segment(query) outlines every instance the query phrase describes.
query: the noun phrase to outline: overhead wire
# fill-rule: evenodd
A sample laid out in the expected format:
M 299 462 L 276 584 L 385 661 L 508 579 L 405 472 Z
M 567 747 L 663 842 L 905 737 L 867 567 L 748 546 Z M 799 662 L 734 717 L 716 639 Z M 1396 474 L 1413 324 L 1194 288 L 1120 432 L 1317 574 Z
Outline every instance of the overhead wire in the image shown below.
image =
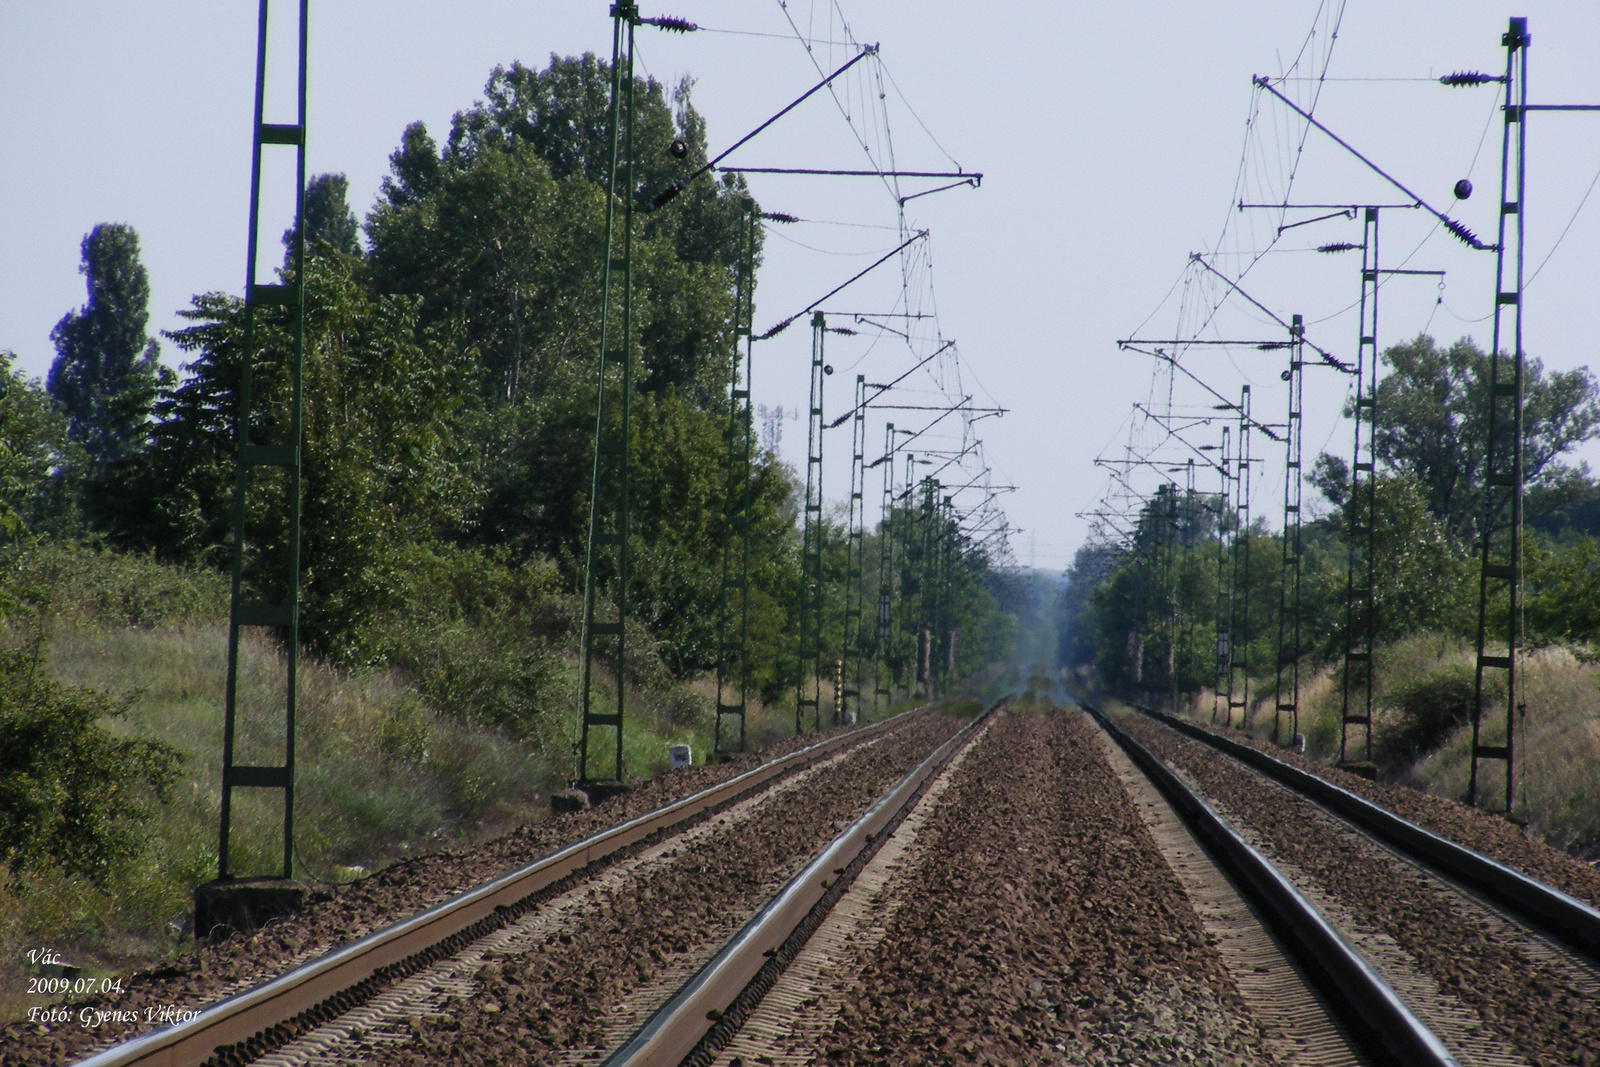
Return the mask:
M 1575 209 L 1554 244 L 1524 284 L 1523 289 L 1530 287 L 1564 240 L 1594 190 L 1596 183 L 1600 181 L 1600 171 L 1597 171 Z
M 904 239 L 901 248 L 901 292 L 893 306 L 908 315 L 908 328 L 902 338 L 915 359 L 932 346 L 941 346 L 926 372 L 946 398 L 965 395 L 963 368 L 958 346 L 946 340 L 938 321 L 937 295 L 932 279 L 931 241 L 913 242 L 912 234 L 928 237 L 926 229 L 916 230 L 906 217 L 906 202 L 942 189 L 921 191 L 908 197 L 900 187 L 886 82 L 939 153 L 961 170 L 960 166 L 916 112 L 884 63 L 881 51 L 875 48 L 867 71 L 855 70 L 826 88 L 853 136 L 895 202 L 897 228 Z M 787 0 L 777 0 L 781 13 L 812 65 L 820 70 L 817 43 L 832 64 L 832 48 L 862 48 L 838 0 L 825 0 L 826 38 L 817 36 L 819 17 L 815 0 L 808 7 L 805 32 L 801 30 Z M 982 462 L 982 441 L 973 434 L 970 414 L 963 413 L 963 440 L 974 439 Z M 992 394 L 968 367 L 966 371 L 990 400 Z M 887 335 L 878 333 L 874 346 Z
M 1289 204 L 1312 126 L 1309 120 L 1294 129 L 1289 117 L 1276 108 L 1265 118 L 1272 137 L 1262 136 L 1261 86 L 1253 82 L 1232 198 L 1220 232 L 1208 253 L 1249 260 L 1232 275 L 1233 285 L 1223 290 L 1216 280 L 1198 276 L 1193 259 L 1189 260 L 1157 306 L 1138 326 L 1140 332 L 1178 292 L 1176 337 L 1198 337 L 1217 332 L 1216 317 L 1246 275 L 1278 246 L 1287 209 L 1280 210 L 1265 240 L 1256 216 L 1235 209 L 1235 205 L 1245 203 L 1252 187 L 1276 192 L 1273 202 Z M 1279 81 L 1304 82 L 1310 86 L 1306 109 L 1313 112 L 1321 96 L 1346 7 L 1345 0 L 1321 0 L 1291 65 L 1280 71 Z M 1170 418 L 1176 398 L 1176 372 L 1194 376 L 1181 365 L 1183 346 L 1179 346 L 1164 369 L 1158 360 L 1152 367 L 1148 393 L 1153 401 L 1164 374 L 1166 411 Z M 1281 328 L 1281 320 L 1272 323 L 1234 301 L 1231 306 L 1249 320 Z M 1252 376 L 1239 366 L 1230 350 L 1224 354 L 1239 375 L 1249 382 Z M 1315 64 L 1315 74 L 1304 79 L 1294 76 L 1307 63 Z

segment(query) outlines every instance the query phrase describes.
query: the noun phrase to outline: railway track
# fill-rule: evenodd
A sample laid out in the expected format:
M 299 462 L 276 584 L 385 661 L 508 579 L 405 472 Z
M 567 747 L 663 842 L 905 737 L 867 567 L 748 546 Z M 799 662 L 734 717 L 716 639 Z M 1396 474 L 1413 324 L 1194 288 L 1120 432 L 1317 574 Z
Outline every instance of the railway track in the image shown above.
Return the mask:
M 667 870 L 701 881 L 717 878 L 695 855 L 726 849 L 729 831 L 789 817 L 818 795 L 826 802 L 811 805 L 825 827 L 853 803 L 866 802 L 955 728 L 947 717 L 921 710 L 811 745 L 559 849 L 404 920 L 393 923 L 202 1010 L 186 1021 L 112 1045 L 78 1062 L 86 1066 L 343 1062 L 364 1060 L 441 1017 L 435 1006 L 440 997 L 472 992 L 477 974 L 546 935 L 553 944 L 571 943 L 573 917 L 606 895 L 625 898 L 651 876 Z M 805 826 L 796 841 L 767 841 L 778 853 L 804 846 L 818 830 Z M 669 940 L 664 957 L 673 956 L 672 923 L 658 916 Z
M 657 1023 L 679 1032 L 653 1050 L 642 1033 L 609 1064 L 750 1065 L 948 1063 L 1122 1063 L 1183 1062 L 1272 1063 L 1272 1058 L 1160 854 L 1144 835 L 1088 724 L 1073 714 L 1034 706 L 995 714 L 937 776 L 804 945 L 781 948 L 765 981 L 747 990 L 709 1031 L 697 1004 Z
M 1002 699 L 932 752 L 837 836 L 800 871 L 706 963 L 604 1061 L 604 1067 L 645 1067 L 649 1065 L 708 1065 L 730 1044 L 798 957 L 885 842 L 889 841 L 938 779 L 941 783 L 958 753 L 983 733 L 992 714 L 1006 703 Z
M 1560 943 L 1560 924 L 1505 917 L 1484 890 L 1439 878 L 1265 776 L 1150 718 L 1051 708 L 1047 692 L 1030 692 L 1020 707 L 998 704 L 966 725 L 924 714 L 807 752 L 618 827 L 611 856 L 560 877 L 442 944 L 411 953 L 410 963 L 329 998 L 300 978 L 301 1010 L 234 1042 L 191 1042 L 187 1060 L 133 1041 L 88 1063 L 255 1063 L 276 1067 L 405 1067 L 442 1062 L 797 1067 L 801 1064 L 970 1063 L 1460 1064 L 1467 1067 L 1557 1063 L 1590 1067 L 1600 1020 L 1600 973 L 1580 950 Z
M 1411 860 L 1485 896 L 1525 924 L 1535 926 L 1592 963 L 1600 963 L 1600 910 L 1550 885 L 1418 825 L 1349 790 L 1254 747 L 1152 709 L 1139 708 L 1144 715 L 1233 758 L 1314 803 Z
M 1406 821 L 1366 799 L 1250 746 L 1157 713 L 1126 717 L 1120 724 L 1091 711 L 1246 889 L 1366 1051 L 1404 1063 L 1519 1064 L 1588 1064 L 1600 1061 L 1600 976 L 1594 950 L 1600 915 L 1582 901 Z
M 951 741 L 885 799 L 839 839 L 608 1058 L 604 1067 L 935 1063 L 1217 1063 L 1366 1064 L 1363 1037 L 1339 1025 L 1260 930 L 1255 919 L 1221 879 L 1174 871 L 1205 859 L 1147 832 L 1134 767 L 1076 712 L 1036 707 L 995 716 Z M 1409 1026 L 1393 1057 L 1404 1063 L 1454 1064 L 1444 1046 L 1389 992 L 1387 1007 Z M 896 795 L 908 797 L 896 827 Z M 1246 943 L 1218 946 L 1218 933 Z

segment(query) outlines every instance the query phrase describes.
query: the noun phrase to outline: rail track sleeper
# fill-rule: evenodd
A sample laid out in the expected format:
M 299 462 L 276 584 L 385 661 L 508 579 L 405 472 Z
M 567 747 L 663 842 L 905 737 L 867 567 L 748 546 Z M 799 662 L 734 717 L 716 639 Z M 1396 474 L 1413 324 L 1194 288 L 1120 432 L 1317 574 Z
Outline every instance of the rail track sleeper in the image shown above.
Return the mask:
M 507 913 L 518 914 L 517 903 L 604 858 L 719 805 L 784 774 L 876 734 L 911 715 L 926 710 L 926 705 L 862 728 L 828 738 L 566 846 L 405 919 L 396 922 L 201 1010 L 194 1018 L 123 1041 L 77 1062 L 77 1067 L 192 1067 L 208 1062 L 227 1063 L 273 1026 L 304 1017 L 341 997 L 349 1000 L 358 987 L 377 978 L 372 990 L 388 984 L 379 973 L 402 975 L 447 951 L 444 943 L 475 936 L 502 923 Z
M 805 924 L 820 922 L 819 912 L 848 889 L 848 876 L 829 875 L 837 869 L 852 873 L 866 856 L 873 839 L 892 826 L 929 781 L 1007 698 L 1000 698 L 921 761 L 798 873 L 618 1049 L 603 1061 L 602 1067 L 678 1067 L 700 1048 L 702 1042 L 748 991 L 758 1003 L 786 962 L 784 951 L 795 935 L 806 936 Z M 724 1029 L 743 1020 L 737 1016 Z
M 1296 951 L 1303 966 L 1319 979 L 1391 1058 L 1408 1067 L 1461 1067 L 1439 1039 L 1286 878 L 1157 757 L 1093 706 L 1080 700 L 1080 706 L 1091 715 L 1159 789 L 1208 850 L 1261 907 L 1279 936 Z
M 1295 791 L 1304 794 L 1389 845 L 1433 869 L 1488 896 L 1520 920 L 1538 928 L 1596 964 L 1600 964 L 1600 911 L 1556 888 L 1424 828 L 1348 790 L 1260 750 L 1150 708 L 1137 707 L 1144 714 L 1188 736 L 1237 759 Z

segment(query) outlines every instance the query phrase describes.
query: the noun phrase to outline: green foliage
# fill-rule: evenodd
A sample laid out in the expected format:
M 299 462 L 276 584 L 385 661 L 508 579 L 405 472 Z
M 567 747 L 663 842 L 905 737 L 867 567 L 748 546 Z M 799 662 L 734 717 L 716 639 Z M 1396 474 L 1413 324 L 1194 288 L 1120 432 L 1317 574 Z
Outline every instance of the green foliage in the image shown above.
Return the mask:
M 503 552 L 402 544 L 387 560 L 393 582 L 366 632 L 367 658 L 397 668 L 413 681 L 430 706 L 462 722 L 491 727 L 553 752 L 565 727 L 568 700 L 561 695 L 570 681 L 553 646 L 574 632 L 574 605 L 556 595 L 559 578 L 553 566 L 538 560 L 513 565 Z
M 348 203 L 348 180 L 344 174 L 320 174 L 308 180 L 304 196 L 304 209 L 307 227 L 306 253 L 308 257 L 329 252 L 345 255 L 360 255 L 359 224 Z M 291 269 L 298 227 L 293 225 L 283 233 L 282 241 L 286 248 L 285 269 Z
M 417 295 L 424 322 L 452 322 L 460 332 L 460 343 L 475 350 L 478 392 L 488 401 L 510 403 L 556 390 L 578 374 L 561 375 L 565 361 L 589 361 L 598 342 L 599 303 L 598 289 L 604 246 L 604 191 L 578 178 L 555 181 L 543 161 L 526 145 L 515 145 L 466 167 L 442 165 L 425 198 L 380 204 L 368 219 L 371 279 L 380 291 Z
M 1546 476 L 1526 489 L 1524 503 L 1524 521 L 1528 529 L 1559 542 L 1583 536 L 1600 536 L 1600 483 L 1596 482 L 1586 463 L 1579 463 L 1576 467 L 1560 466 L 1547 472 Z
M 1377 484 L 1377 555 L 1375 588 L 1381 641 L 1392 641 L 1412 633 L 1429 631 L 1465 633 L 1475 621 L 1478 569 L 1475 548 L 1432 517 L 1423 485 L 1407 477 L 1382 477 Z
M 1112 544 L 1097 541 L 1084 543 L 1076 550 L 1072 564 L 1068 567 L 1057 604 L 1059 642 L 1057 656 L 1058 663 L 1070 666 L 1083 666 L 1094 662 L 1099 628 L 1091 599 L 1096 589 L 1109 578 L 1118 565 L 1119 554 Z
M 363 629 L 393 580 L 385 554 L 388 546 L 427 540 L 459 526 L 476 497 L 466 446 L 454 431 L 453 417 L 462 406 L 460 349 L 418 324 L 415 299 L 372 295 L 355 280 L 356 263 L 345 257 L 320 257 L 308 262 L 303 446 L 302 556 L 308 563 L 303 579 L 302 634 L 311 646 L 341 662 L 362 662 L 367 642 Z M 210 293 L 182 314 L 196 324 L 171 334 L 176 345 L 196 356 L 183 383 L 163 396 L 150 449 L 119 467 L 104 496 L 116 502 L 110 535 L 120 543 L 177 559 L 223 563 L 232 514 L 233 415 L 237 410 L 243 328 L 243 305 L 233 298 Z M 258 351 L 252 371 L 253 441 L 270 443 L 286 436 L 290 341 L 288 316 L 264 311 L 257 314 Z M 287 510 L 282 475 L 259 472 L 248 512 L 247 579 L 265 595 L 277 593 L 284 579 Z
M 1525 585 L 1524 616 L 1527 636 L 1537 642 L 1592 643 L 1600 639 L 1600 545 L 1593 536 L 1582 535 L 1559 547 L 1531 539 L 1524 544 Z
M 156 740 L 119 738 L 103 726 L 104 719 L 125 717 L 128 705 L 93 690 L 64 686 L 50 679 L 39 666 L 44 639 L 44 605 L 27 601 L 39 595 L 39 586 L 11 582 L 6 591 L 12 622 L 32 623 L 20 634 L 13 632 L 0 654 L 0 855 L 15 883 L 26 871 L 49 866 L 102 884 L 117 865 L 142 851 L 144 824 L 151 814 L 151 801 L 163 800 L 177 775 L 179 756 L 174 748 Z
M 1383 718 L 1374 736 L 1374 750 L 1379 759 L 1391 766 L 1405 766 L 1436 748 L 1455 730 L 1471 719 L 1475 681 L 1471 665 L 1458 661 L 1446 661 L 1421 676 L 1391 680 L 1383 694 L 1383 702 L 1392 712 Z
M 495 70 L 479 103 L 457 115 L 442 151 L 419 122 L 407 127 L 367 226 L 368 254 L 358 255 L 341 175 L 320 175 L 308 186 L 304 394 L 301 635 L 314 653 L 344 667 L 400 667 L 435 708 L 544 746 L 555 744 L 571 700 L 570 656 L 589 519 L 601 281 L 605 248 L 608 66 L 591 56 Z M 671 679 L 704 675 L 716 666 L 733 287 L 746 188 L 732 179 L 696 181 L 661 210 L 639 214 L 634 249 L 635 313 L 631 523 L 629 681 L 657 696 Z M 89 487 L 98 524 L 112 544 L 196 567 L 229 564 L 245 310 L 236 298 L 198 295 L 170 338 L 189 359 L 184 380 L 161 390 L 147 448 L 120 459 Z M 794 477 L 770 455 L 754 462 L 748 683 L 769 700 L 794 683 L 799 669 L 791 624 L 799 587 Z M 705 160 L 707 133 L 684 81 L 670 94 L 648 78 L 635 84 L 639 190 L 646 200 Z M 287 577 L 287 486 L 280 470 L 256 468 L 247 501 L 244 573 L 248 596 L 277 600 Z M 286 440 L 291 317 L 280 309 L 258 308 L 251 356 L 252 443 Z M 991 598 L 984 560 L 969 559 L 952 581 L 949 607 L 962 631 L 959 665 L 965 671 L 1009 644 L 1014 624 Z M 831 534 L 827 552 L 830 588 L 843 581 L 842 533 Z M 828 629 L 829 648 L 843 640 L 836 596 Z M 689 147 L 683 159 L 667 149 L 678 138 Z M 618 494 L 606 486 L 601 507 L 613 507 Z M 597 574 L 603 597 L 615 576 Z
M 991 570 L 989 560 L 959 528 L 959 523 L 937 510 L 923 510 L 927 499 L 918 488 L 918 503 L 892 508 L 889 522 L 895 572 L 887 662 L 895 684 L 915 689 L 920 629 L 928 629 L 930 671 L 936 681 L 946 678 L 947 643 L 953 633 L 956 640 L 955 676 L 968 677 L 986 664 L 1010 661 L 1015 649 L 1017 618 L 1004 602 L 1010 595 L 1007 580 Z M 832 525 L 824 529 L 824 580 L 835 590 L 824 595 L 835 602 L 824 614 L 823 648 L 841 648 L 843 637 L 843 604 L 838 602 L 845 572 L 844 530 Z M 878 642 L 874 618 L 876 560 L 886 526 L 881 523 L 875 534 L 866 538 L 864 549 L 866 588 L 863 613 L 864 645 L 875 656 Z
M 38 534 L 70 534 L 77 527 L 77 487 L 82 449 L 68 438 L 66 420 L 37 381 L 27 379 L 15 367 L 16 353 L 0 350 L 0 537 L 14 538 L 26 531 Z
M 576 174 L 598 188 L 606 185 L 609 156 L 606 122 L 611 74 L 610 64 L 590 53 L 580 57 L 551 57 L 549 67 L 538 72 L 514 62 L 510 68 L 496 67 L 485 88 L 485 99 L 454 117 L 444 163 L 463 166 L 490 152 L 523 142 L 534 150 L 558 180 Z M 652 78 L 635 81 L 633 131 L 637 146 L 634 169 L 641 212 L 661 192 L 702 166 L 707 157 L 706 124 L 691 102 L 693 79 L 684 77 L 674 89 L 669 103 L 664 87 Z M 720 183 L 702 178 L 672 199 L 670 209 L 644 216 L 646 239 L 668 238 L 680 261 L 735 269 L 741 200 L 748 196 L 742 177 L 726 175 Z M 681 159 L 668 150 L 675 139 L 681 140 L 687 151 Z
M 159 363 L 159 343 L 147 338 L 149 279 L 140 259 L 138 236 L 130 226 L 103 222 L 83 238 L 81 271 L 85 276 L 89 299 L 83 308 L 66 314 L 50 333 L 58 354 L 49 373 L 47 390 L 67 417 L 69 438 L 82 445 L 93 469 L 97 471 L 137 450 L 156 390 L 171 377 Z
M 424 321 L 455 319 L 480 360 L 482 396 L 508 404 L 561 391 L 588 372 L 598 343 L 599 285 L 604 247 L 607 65 L 591 55 L 576 59 L 553 59 L 546 71 L 496 68 L 485 90 L 487 99 L 455 117 L 448 145 L 440 154 L 422 124 L 408 126 L 380 202 L 367 221 L 374 283 L 384 291 L 418 294 L 424 300 Z M 639 338 L 635 379 L 644 393 L 680 388 L 698 405 L 713 409 L 723 402 L 731 337 L 728 327 L 744 189 L 740 182 L 701 180 L 664 210 L 644 217 L 634 247 L 634 316 Z M 664 187 L 704 159 L 704 124 L 691 105 L 687 83 L 675 93 L 676 115 L 657 82 L 636 84 L 637 179 L 644 190 Z M 667 148 L 679 136 L 691 146 L 688 159 L 674 159 Z M 584 369 L 576 375 L 564 370 L 572 362 Z
M 1378 423 L 1374 444 L 1379 461 L 1415 479 L 1426 494 L 1428 509 L 1456 537 L 1472 537 L 1482 506 L 1482 470 L 1488 436 L 1487 422 L 1490 358 L 1466 337 L 1441 350 L 1430 336 L 1423 335 L 1382 354 L 1391 372 L 1379 381 L 1377 397 Z M 1524 472 L 1530 486 L 1558 473 L 1557 458 L 1600 432 L 1600 389 L 1586 367 L 1546 374 L 1539 360 L 1529 358 L 1524 365 Z M 1500 455 L 1509 455 L 1509 426 L 1501 425 L 1505 437 L 1497 448 Z
M 1195 692 L 1214 683 L 1217 545 L 1213 535 L 1183 550 L 1156 525 L 1144 524 L 1136 551 L 1083 553 L 1069 576 L 1062 604 L 1068 637 L 1063 650 L 1074 666 L 1093 661 L 1104 680 L 1129 690 L 1169 692 L 1174 670 L 1182 692 Z M 1410 476 L 1385 474 L 1378 478 L 1375 531 L 1377 639 L 1384 643 L 1420 631 L 1464 633 L 1475 621 L 1477 565 L 1473 549 L 1431 516 L 1422 486 Z M 1340 509 L 1325 519 L 1307 523 L 1302 530 L 1300 623 L 1302 655 L 1312 664 L 1338 662 L 1345 649 L 1349 497 L 1347 475 L 1336 462 L 1319 467 L 1319 483 Z M 1250 561 L 1242 583 L 1234 588 L 1231 612 L 1233 658 L 1254 678 L 1253 689 L 1270 683 L 1275 676 L 1282 573 L 1282 540 L 1259 525 L 1238 540 L 1238 551 Z
M 101 630 L 122 628 L 187 627 L 218 624 L 226 620 L 228 588 L 227 576 L 210 569 L 194 566 L 160 565 L 153 556 L 121 553 L 102 546 L 63 541 L 38 540 L 25 543 L 4 555 L 3 587 L 37 590 L 29 596 L 48 604 L 51 617 L 74 628 Z

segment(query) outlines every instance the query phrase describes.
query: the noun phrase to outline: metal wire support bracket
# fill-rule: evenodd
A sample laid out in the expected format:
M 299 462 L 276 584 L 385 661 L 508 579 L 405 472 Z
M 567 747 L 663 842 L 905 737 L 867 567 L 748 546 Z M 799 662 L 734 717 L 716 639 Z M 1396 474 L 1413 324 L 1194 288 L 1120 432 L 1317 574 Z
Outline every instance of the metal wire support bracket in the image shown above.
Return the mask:
M 831 368 L 825 364 L 826 317 L 822 312 L 814 312 L 812 320 L 813 334 L 809 400 L 807 462 L 803 518 L 799 609 L 798 674 L 796 682 L 796 734 L 804 732 L 805 712 L 810 709 L 813 730 L 821 729 L 820 702 L 822 667 L 820 656 L 824 604 L 823 559 L 824 528 L 822 492 L 824 381 Z
M 1291 737 L 1298 734 L 1298 694 L 1301 629 L 1302 523 L 1303 353 L 1303 321 L 1301 315 L 1293 315 L 1290 328 L 1292 344 L 1289 350 L 1289 365 L 1283 376 L 1287 384 L 1286 450 L 1275 687 L 1274 743 L 1280 743 L 1281 723 L 1285 712 L 1289 713 Z

